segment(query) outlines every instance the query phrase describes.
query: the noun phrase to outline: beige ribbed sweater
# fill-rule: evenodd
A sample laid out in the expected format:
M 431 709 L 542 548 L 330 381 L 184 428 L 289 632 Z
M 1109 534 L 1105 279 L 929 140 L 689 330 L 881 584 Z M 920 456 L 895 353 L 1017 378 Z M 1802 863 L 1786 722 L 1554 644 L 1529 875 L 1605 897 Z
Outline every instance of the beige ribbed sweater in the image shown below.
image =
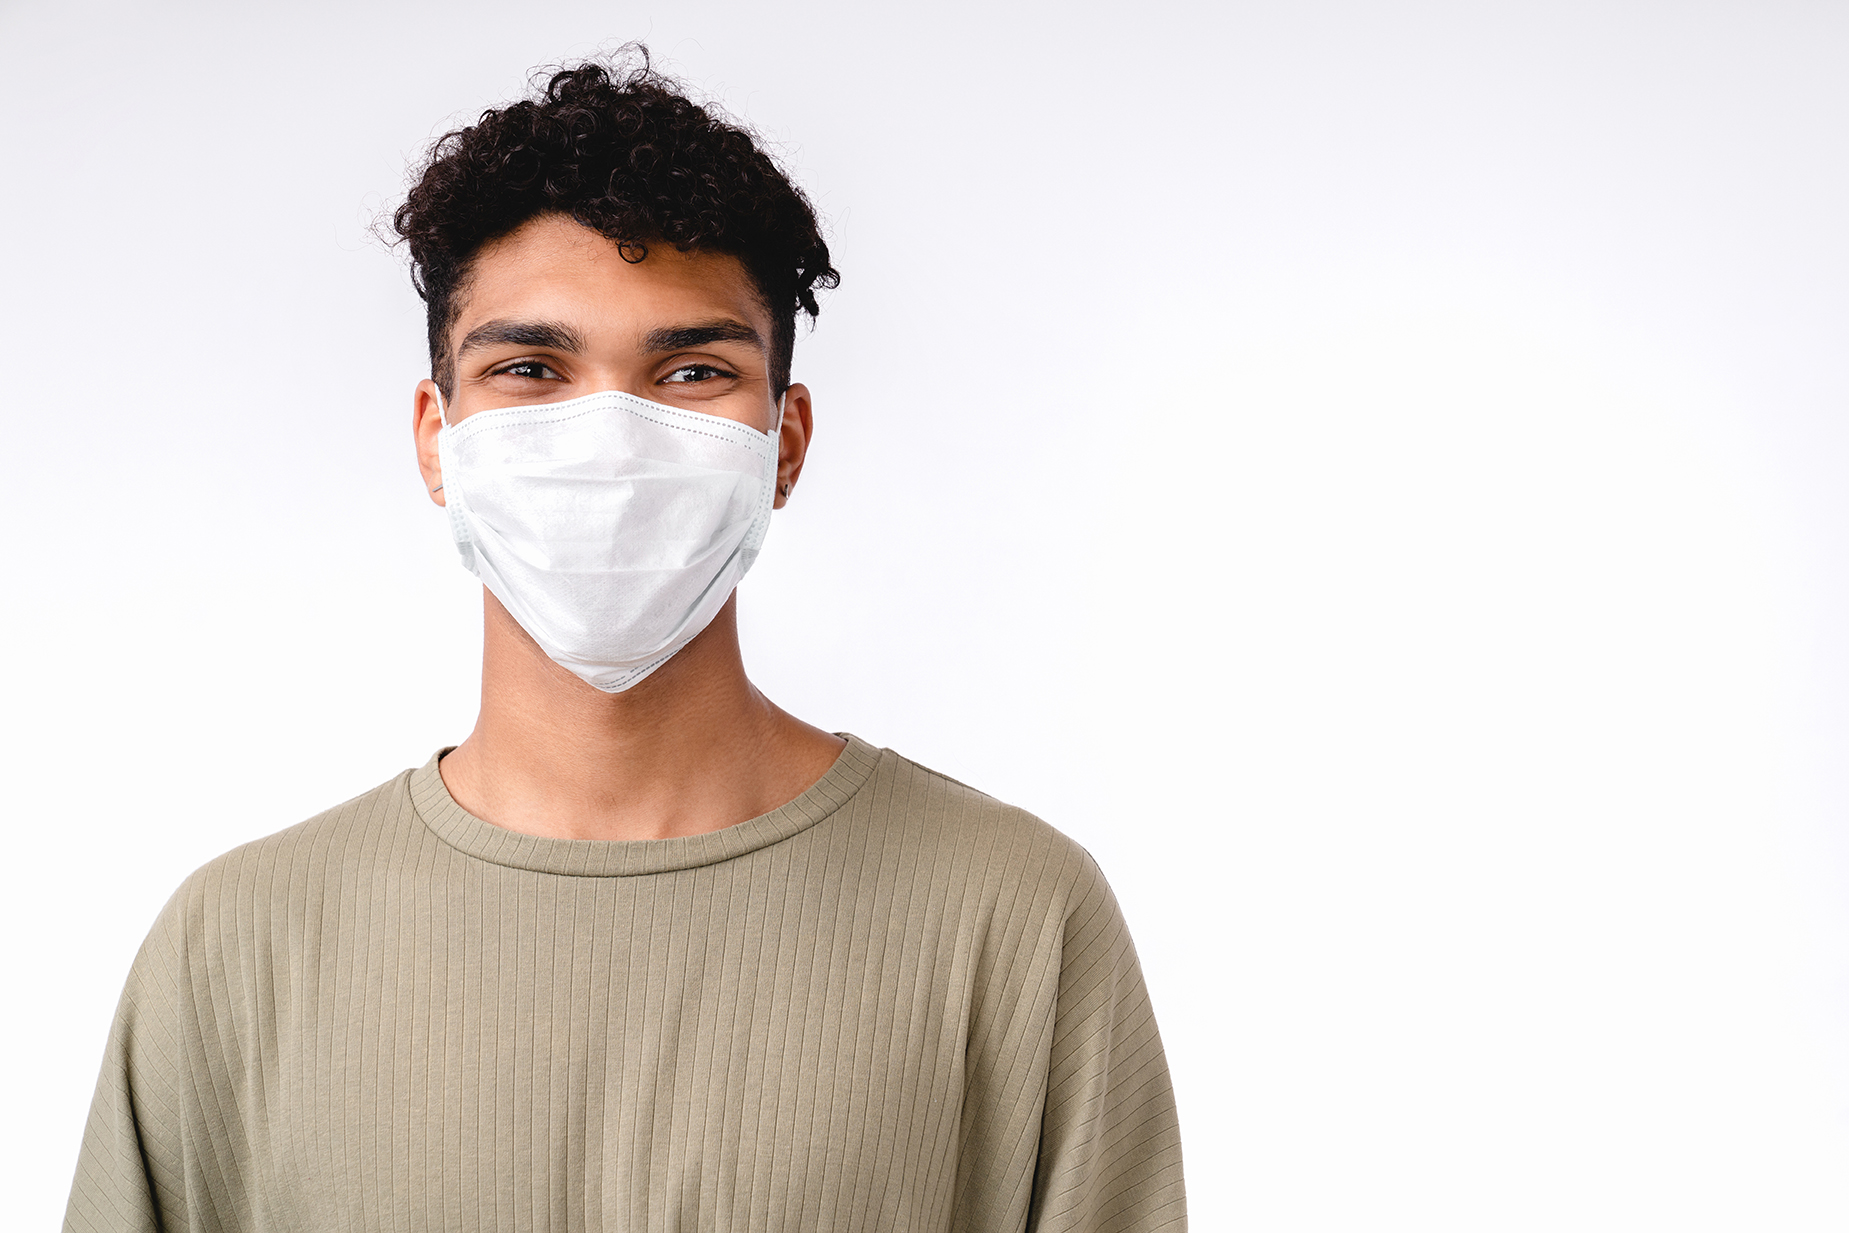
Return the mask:
M 472 817 L 453 802 L 432 762 L 312 820 L 224 855 L 190 877 L 163 912 L 133 966 L 112 1031 L 69 1206 L 69 1230 L 712 1230 L 728 1233 L 1185 1229 L 1178 1130 L 1165 1059 L 1129 937 L 1110 891 L 1088 854 L 1041 821 L 853 737 L 830 772 L 789 806 L 720 832 L 661 841 L 599 842 L 526 837 Z

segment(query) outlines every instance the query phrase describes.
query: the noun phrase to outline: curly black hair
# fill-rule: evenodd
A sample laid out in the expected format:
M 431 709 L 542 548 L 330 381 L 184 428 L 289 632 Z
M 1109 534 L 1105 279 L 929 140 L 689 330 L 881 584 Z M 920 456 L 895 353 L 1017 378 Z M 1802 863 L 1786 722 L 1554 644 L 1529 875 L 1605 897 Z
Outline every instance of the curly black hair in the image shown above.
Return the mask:
M 677 82 L 652 69 L 646 48 L 632 43 L 607 64 L 589 61 L 562 68 L 531 98 L 483 113 L 476 124 L 446 133 L 434 143 L 405 202 L 392 214 L 391 226 L 410 249 L 413 283 L 426 304 L 432 375 L 447 398 L 454 395 L 454 368 L 448 345 L 473 260 L 483 246 L 545 213 L 562 213 L 618 243 L 626 260 L 641 261 L 653 241 L 733 255 L 746 267 L 774 320 L 769 373 L 774 395 L 788 387 L 797 311 L 819 314 L 815 291 L 839 284 L 811 205 L 748 131 L 691 102 Z

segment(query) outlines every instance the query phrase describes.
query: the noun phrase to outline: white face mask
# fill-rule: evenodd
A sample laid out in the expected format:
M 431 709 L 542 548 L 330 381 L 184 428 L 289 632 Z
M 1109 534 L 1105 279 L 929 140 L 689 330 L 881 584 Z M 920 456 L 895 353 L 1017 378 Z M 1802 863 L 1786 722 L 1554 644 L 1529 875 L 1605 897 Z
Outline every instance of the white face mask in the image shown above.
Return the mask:
M 708 626 L 757 556 L 770 522 L 778 462 L 782 401 L 775 430 L 767 434 L 729 419 L 657 404 L 623 392 L 605 391 L 562 402 L 481 411 L 439 430 L 438 447 L 451 530 L 463 561 L 552 659 L 601 691 L 619 692 L 637 684 Z

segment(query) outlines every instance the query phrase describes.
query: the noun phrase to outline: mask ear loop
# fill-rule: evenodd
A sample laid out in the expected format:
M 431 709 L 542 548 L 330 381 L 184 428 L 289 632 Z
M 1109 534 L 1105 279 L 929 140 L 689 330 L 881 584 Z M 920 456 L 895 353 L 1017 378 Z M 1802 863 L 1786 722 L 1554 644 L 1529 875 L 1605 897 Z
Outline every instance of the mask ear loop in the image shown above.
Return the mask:
M 441 429 L 446 430 L 451 426 L 447 418 L 445 401 L 440 387 L 435 387 L 435 393 L 438 404 Z M 433 493 L 444 490 L 445 484 L 441 483 L 430 490 Z
M 778 400 L 776 422 L 771 434 L 772 478 L 773 493 L 788 498 L 789 490 L 787 485 L 777 485 L 777 472 L 780 466 L 781 456 L 781 430 L 785 414 L 788 393 L 787 387 Z

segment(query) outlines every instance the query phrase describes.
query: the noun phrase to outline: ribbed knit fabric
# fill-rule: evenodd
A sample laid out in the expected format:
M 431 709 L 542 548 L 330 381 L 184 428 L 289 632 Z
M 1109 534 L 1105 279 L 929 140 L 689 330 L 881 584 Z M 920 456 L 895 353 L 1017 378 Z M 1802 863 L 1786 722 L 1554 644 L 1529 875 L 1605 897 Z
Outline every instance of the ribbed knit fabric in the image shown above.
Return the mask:
M 110 1038 L 68 1210 L 67 1230 L 703 1230 L 776 1233 L 1182 1230 L 1186 1222 L 1177 1126 L 1165 1060 L 1130 939 L 1105 880 L 1084 850 L 1033 817 L 852 737 L 834 767 L 793 803 L 710 835 L 636 842 L 571 841 L 519 835 L 470 816 L 453 802 L 432 761 L 310 821 L 222 856 L 189 878 L 163 912 L 133 966 Z

